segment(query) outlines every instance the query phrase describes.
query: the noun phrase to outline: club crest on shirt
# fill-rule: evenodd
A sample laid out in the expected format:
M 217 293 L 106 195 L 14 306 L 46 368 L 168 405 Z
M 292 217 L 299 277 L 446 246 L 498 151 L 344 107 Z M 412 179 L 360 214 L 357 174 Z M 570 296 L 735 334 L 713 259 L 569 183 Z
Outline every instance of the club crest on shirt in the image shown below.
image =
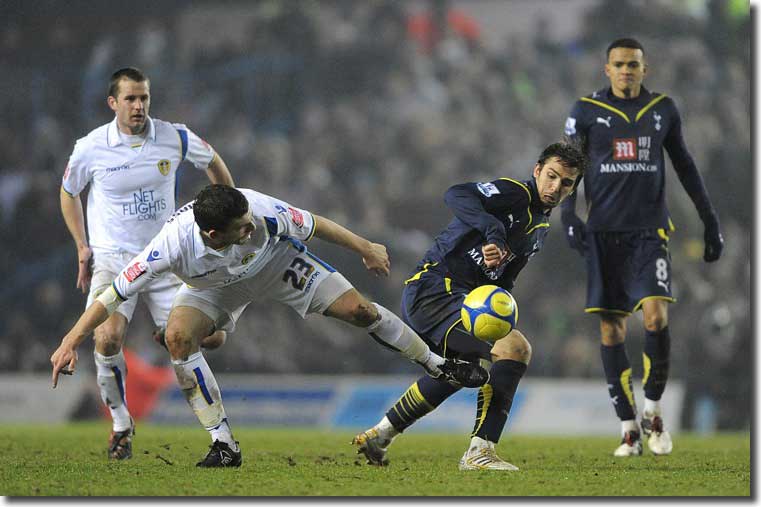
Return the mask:
M 249 253 L 242 258 L 241 263 L 244 265 L 248 264 L 251 260 L 253 260 L 256 255 L 256 253 Z
M 170 171 L 171 165 L 170 161 L 167 159 L 163 159 L 159 161 L 158 160 L 157 167 L 158 167 L 159 171 L 163 176 L 167 176 L 168 175 Z

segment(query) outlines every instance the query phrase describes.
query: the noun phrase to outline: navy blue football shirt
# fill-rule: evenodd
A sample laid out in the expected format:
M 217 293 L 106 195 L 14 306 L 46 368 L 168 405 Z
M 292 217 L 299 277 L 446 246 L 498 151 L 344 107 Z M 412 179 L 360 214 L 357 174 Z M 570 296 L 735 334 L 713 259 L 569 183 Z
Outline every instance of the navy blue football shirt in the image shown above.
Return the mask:
M 684 141 L 679 113 L 673 100 L 664 94 L 653 93 L 642 87 L 638 97 L 631 99 L 617 98 L 608 87 L 576 101 L 565 124 L 565 134 L 572 138 L 580 138 L 590 162 L 583 179 L 588 210 L 587 228 L 591 231 L 621 231 L 643 229 L 669 228 L 671 224 L 665 196 L 665 148 L 680 179 L 702 218 L 708 217 L 713 211 L 702 179 Z M 576 202 L 573 195 L 562 205 L 572 209 Z
M 502 178 L 490 182 L 466 183 L 453 186 L 445 193 L 445 202 L 456 216 L 437 237 L 417 268 L 424 269 L 425 265 L 436 263 L 435 270 L 467 287 L 474 288 L 481 285 L 492 284 L 511 290 L 518 274 L 532 256 L 542 248 L 549 225 L 549 209 L 545 210 L 538 194 L 534 180 L 520 181 L 507 178 Z M 487 268 L 484 263 L 481 247 L 489 243 L 495 244 L 508 253 L 496 268 Z

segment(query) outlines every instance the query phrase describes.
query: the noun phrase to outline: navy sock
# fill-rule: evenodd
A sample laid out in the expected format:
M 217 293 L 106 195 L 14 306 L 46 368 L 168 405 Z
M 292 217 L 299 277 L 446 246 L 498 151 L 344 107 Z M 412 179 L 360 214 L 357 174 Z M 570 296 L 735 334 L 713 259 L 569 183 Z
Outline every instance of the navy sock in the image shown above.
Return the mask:
M 508 359 L 496 361 L 490 369 L 490 379 L 488 383 L 481 387 L 478 394 L 476 420 L 472 435 L 496 443 L 498 442 L 507 420 L 518 385 L 527 368 L 527 364 L 517 361 Z
M 643 356 L 644 370 L 643 381 L 645 394 L 646 398 L 656 401 L 660 400 L 665 388 L 667 382 L 669 369 L 670 338 L 668 326 L 658 331 L 646 331 Z
M 460 389 L 443 380 L 435 379 L 426 375 L 414 382 L 386 414 L 392 425 L 400 432 L 437 407 L 450 396 Z
M 610 397 L 615 409 L 616 413 L 620 420 L 630 420 L 635 419 L 636 406 L 632 389 L 631 374 L 631 366 L 626 352 L 625 345 L 623 343 L 612 346 L 601 345 L 601 355 Z

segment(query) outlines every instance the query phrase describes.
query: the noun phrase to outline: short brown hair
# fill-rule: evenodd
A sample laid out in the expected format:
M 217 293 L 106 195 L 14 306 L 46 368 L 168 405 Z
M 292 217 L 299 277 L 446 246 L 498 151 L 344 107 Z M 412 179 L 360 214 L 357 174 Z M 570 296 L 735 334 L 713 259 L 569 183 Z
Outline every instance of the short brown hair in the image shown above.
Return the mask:
M 140 82 L 149 81 L 149 78 L 140 69 L 132 67 L 125 67 L 114 72 L 111 76 L 108 92 L 108 96 L 118 98 L 119 86 L 119 82 L 123 79 L 129 79 L 136 82 Z

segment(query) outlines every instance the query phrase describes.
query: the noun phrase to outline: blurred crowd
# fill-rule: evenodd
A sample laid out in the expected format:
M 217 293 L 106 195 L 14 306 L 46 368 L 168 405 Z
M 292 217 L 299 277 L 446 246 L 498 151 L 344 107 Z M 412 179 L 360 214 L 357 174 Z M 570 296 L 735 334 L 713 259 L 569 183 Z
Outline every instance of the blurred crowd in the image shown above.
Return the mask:
M 748 419 L 717 422 L 723 427 L 748 425 L 751 369 L 750 228 L 752 213 L 750 117 L 750 18 L 729 0 L 698 2 L 702 9 L 686 11 L 687 3 L 654 2 L 601 0 L 582 13 L 582 31 L 572 40 L 556 41 L 547 19 L 537 19 L 529 37 L 507 33 L 490 42 L 466 3 L 325 0 L 272 1 L 253 3 L 195 3 L 193 10 L 173 8 L 172 0 L 127 30 L 125 19 L 105 11 L 71 9 L 26 16 L 3 12 L 0 34 L 0 126 L 0 230 L 6 239 L 0 249 L 2 320 L 0 324 L 0 371 L 45 371 L 50 353 L 82 310 L 86 298 L 76 290 L 76 252 L 59 212 L 58 195 L 61 177 L 75 140 L 113 117 L 105 102 L 108 76 L 120 66 L 139 66 L 152 78 L 152 117 L 186 124 L 213 145 L 229 165 L 238 186 L 254 188 L 330 218 L 389 248 L 393 274 L 385 280 L 372 277 L 356 255 L 316 240 L 311 248 L 338 268 L 365 294 L 397 311 L 403 283 L 436 234 L 452 218 L 441 197 L 452 183 L 508 177 L 527 179 L 541 149 L 561 136 L 565 118 L 574 100 L 604 86 L 605 46 L 616 37 L 635 36 L 643 42 L 651 68 L 645 86 L 674 97 L 682 114 L 686 139 L 721 219 L 726 245 L 723 259 L 708 267 L 702 260 L 702 226 L 692 204 L 672 172 L 668 177 L 670 209 L 677 229 L 671 242 L 677 303 L 671 310 L 672 375 L 688 384 L 688 405 L 704 399 L 745 408 Z M 386 373 L 415 371 L 416 367 L 382 349 L 359 330 L 322 318 L 300 319 L 283 306 L 253 304 L 224 348 L 207 355 L 215 371 L 270 373 Z M 520 327 L 533 344 L 532 376 L 601 377 L 597 318 L 582 313 L 586 282 L 582 259 L 566 246 L 556 212 L 547 246 L 521 274 L 514 293 L 520 308 Z M 126 344 L 157 363 L 167 358 L 150 340 L 152 326 L 146 312 L 137 312 Z M 179 205 L 188 200 L 205 184 L 203 174 L 187 167 L 182 174 Z M 635 315 L 630 321 L 630 344 L 642 343 L 641 328 Z M 88 347 L 81 348 L 83 368 L 91 367 Z M 632 354 L 636 377 L 642 361 Z

